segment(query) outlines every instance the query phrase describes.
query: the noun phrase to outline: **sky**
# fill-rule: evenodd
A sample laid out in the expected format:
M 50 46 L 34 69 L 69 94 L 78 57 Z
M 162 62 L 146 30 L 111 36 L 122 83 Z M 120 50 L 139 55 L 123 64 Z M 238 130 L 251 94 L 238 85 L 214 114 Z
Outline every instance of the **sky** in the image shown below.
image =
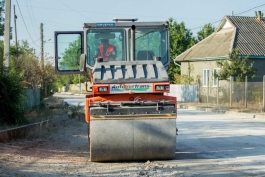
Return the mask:
M 191 31 L 195 37 L 198 31 L 206 24 L 210 23 L 215 27 L 217 27 L 222 18 L 227 15 L 244 16 L 255 16 L 255 11 L 261 11 L 265 14 L 265 0 L 162 0 L 113 0 L 109 1 L 105 0 L 36 0 L 11 0 L 11 28 L 14 27 L 14 5 L 17 18 L 16 22 L 17 30 L 17 37 L 18 41 L 27 40 L 30 46 L 35 49 L 36 56 L 40 57 L 40 24 L 43 23 L 44 45 L 44 56 L 49 60 L 53 60 L 54 54 L 54 31 L 83 31 L 83 23 L 112 22 L 112 18 L 138 18 L 138 21 L 142 22 L 147 21 L 165 21 L 172 17 L 177 23 L 184 22 L 187 29 L 191 30 Z M 14 37 L 11 43 L 12 45 L 14 42 Z M 13 37 L 15 30 L 13 29 Z

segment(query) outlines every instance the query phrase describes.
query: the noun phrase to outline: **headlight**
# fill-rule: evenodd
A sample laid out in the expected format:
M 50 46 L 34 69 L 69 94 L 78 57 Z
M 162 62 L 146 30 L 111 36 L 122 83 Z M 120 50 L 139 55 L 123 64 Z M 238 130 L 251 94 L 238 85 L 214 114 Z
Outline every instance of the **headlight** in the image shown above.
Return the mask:
M 156 85 L 155 89 L 158 90 L 165 90 L 165 86 L 161 85 Z
M 108 87 L 98 87 L 98 91 L 100 92 L 104 92 L 108 91 Z

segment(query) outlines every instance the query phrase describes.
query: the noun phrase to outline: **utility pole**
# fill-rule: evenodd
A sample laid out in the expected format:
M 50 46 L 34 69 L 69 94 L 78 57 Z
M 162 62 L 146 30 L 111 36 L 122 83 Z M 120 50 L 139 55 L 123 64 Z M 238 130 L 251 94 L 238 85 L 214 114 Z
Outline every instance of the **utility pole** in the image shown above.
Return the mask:
M 15 42 L 16 50 L 17 54 L 16 55 L 18 60 L 18 49 L 17 38 L 17 34 L 16 21 L 17 17 L 15 11 L 15 5 L 13 6 L 14 10 L 14 21 L 15 35 Z
M 4 59 L 4 66 L 8 67 L 9 69 L 10 63 L 10 24 L 11 8 L 11 0 L 5 0 L 5 17 L 4 34 L 4 57 L 3 55 Z
M 45 98 L 47 95 L 47 91 L 46 84 L 44 78 L 44 56 L 43 43 L 44 45 L 43 36 L 43 23 L 41 23 L 40 26 L 40 41 L 41 45 L 39 46 L 41 46 L 40 51 L 41 49 L 41 64 L 42 80 L 42 87 L 44 95 Z
M 44 70 L 44 58 L 43 43 L 43 23 L 41 23 L 40 26 L 40 38 L 41 46 L 40 44 L 41 48 L 40 51 L 41 49 L 41 69 Z

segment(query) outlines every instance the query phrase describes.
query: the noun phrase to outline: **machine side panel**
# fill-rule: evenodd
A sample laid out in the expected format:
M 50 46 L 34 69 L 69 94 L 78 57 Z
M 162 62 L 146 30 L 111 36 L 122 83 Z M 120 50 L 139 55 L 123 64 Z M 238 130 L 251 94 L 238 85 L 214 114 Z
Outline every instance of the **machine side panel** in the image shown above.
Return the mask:
M 167 72 L 164 67 L 161 61 L 114 61 L 110 62 L 97 62 L 94 67 L 93 71 L 93 75 L 94 83 L 97 84 L 101 84 L 106 83 L 110 84 L 117 83 L 125 83 L 123 82 L 129 83 L 146 82 L 150 83 L 155 82 L 168 82 L 169 78 Z M 110 68 L 114 68 L 115 69 L 110 69 Z M 112 77 L 112 79 L 109 78 Z M 123 70 L 121 69 L 124 68 Z

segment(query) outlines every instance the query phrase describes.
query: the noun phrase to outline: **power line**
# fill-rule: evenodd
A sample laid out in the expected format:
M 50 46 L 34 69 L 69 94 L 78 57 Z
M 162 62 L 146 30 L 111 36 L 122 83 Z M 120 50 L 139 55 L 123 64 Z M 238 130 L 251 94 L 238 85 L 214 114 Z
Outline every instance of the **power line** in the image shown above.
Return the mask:
M 135 16 L 135 14 L 125 14 L 113 13 L 101 12 L 100 10 L 100 14 L 98 11 L 77 11 L 70 9 L 71 10 L 65 9 L 49 8 L 45 7 L 31 6 L 31 7 L 43 9 L 46 9 L 58 11 L 74 11 L 79 13 L 84 12 L 82 13 L 98 14 L 114 15 L 132 16 Z M 169 17 L 157 16 L 153 16 L 145 15 L 140 17 L 147 17 L 162 18 L 167 18 Z M 80 14 L 86 18 L 89 18 L 87 17 L 82 14 Z M 65 3 L 64 5 L 66 5 Z
M 17 0 L 16 0 L 20 13 L 24 24 L 26 29 L 28 33 L 28 34 L 33 42 L 38 48 L 40 46 L 37 45 L 36 44 L 33 40 L 29 32 L 23 17 L 21 12 L 20 7 Z
M 95 21 L 85 16 L 79 12 L 70 7 L 64 3 L 59 0 L 58 1 L 66 6 L 70 9 L 81 15 L 86 18 L 94 22 L 95 22 Z
M 29 1 L 25 0 L 24 3 L 27 4 L 27 9 L 29 10 L 27 10 L 31 20 L 31 23 L 35 36 L 37 36 L 34 26 L 33 21 L 33 19 L 31 15 L 29 7 L 28 2 Z M 34 14 L 32 14 L 33 16 L 34 18 Z
M 199 28 L 202 28 L 204 25 L 190 29 L 191 31 Z M 209 22 L 212 24 L 216 23 L 221 21 L 222 20 L 217 20 L 219 21 Z
M 47 20 L 36 18 L 35 19 L 35 20 L 44 21 L 44 22 L 53 24 L 53 27 L 54 26 L 56 26 L 61 27 L 59 25 L 67 26 L 71 27 L 75 27 L 75 28 L 78 26 L 74 26 L 69 24 L 70 25 L 56 22 L 54 22 Z M 25 19 L 30 19 L 30 18 L 26 16 Z M 66 26 L 66 29 L 70 29 L 71 31 L 71 28 L 67 28 Z M 54 24 L 58 24 L 56 25 L 54 25 Z
M 265 4 L 264 4 L 257 6 L 245 11 L 235 14 L 236 15 L 238 15 L 252 10 L 259 7 L 265 6 Z
M 260 7 L 265 6 L 265 4 L 261 4 L 261 5 L 256 6 L 252 8 L 236 14 L 234 15 L 239 15 L 250 11 L 256 8 Z M 191 31 L 199 28 L 202 28 L 204 26 L 201 26 L 193 28 L 192 27 Z M 217 20 L 219 21 L 210 22 L 211 24 L 216 23 L 221 21 L 222 20 Z

